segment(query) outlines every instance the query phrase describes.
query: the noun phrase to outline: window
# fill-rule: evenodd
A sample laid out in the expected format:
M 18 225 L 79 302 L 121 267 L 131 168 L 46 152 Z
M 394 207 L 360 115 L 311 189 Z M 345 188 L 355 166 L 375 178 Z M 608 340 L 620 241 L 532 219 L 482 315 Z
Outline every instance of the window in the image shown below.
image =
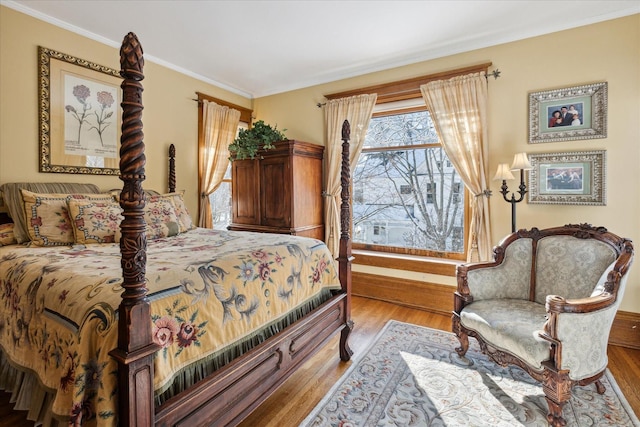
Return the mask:
M 232 181 L 231 164 L 229 164 L 226 171 L 221 184 L 213 193 L 209 195 L 209 199 L 211 205 L 213 228 L 217 230 L 226 230 L 231 223 L 232 219 L 232 196 L 231 189 Z M 240 122 L 238 128 L 237 133 L 241 129 L 248 129 L 248 123 Z
M 392 109 L 382 112 L 377 106 L 365 137 L 364 147 L 353 173 L 354 198 L 352 202 L 354 231 L 353 248 L 416 255 L 443 257 L 453 259 L 465 259 L 465 229 L 469 229 L 464 192 L 464 186 L 439 142 L 433 123 L 420 97 L 413 102 L 423 104 L 409 109 Z
M 426 202 L 429 204 L 433 204 L 436 193 L 436 185 L 438 185 L 434 182 L 429 182 L 427 183 L 426 184 L 426 195 L 427 197 Z
M 328 100 L 373 93 L 377 93 L 377 103 L 365 141 L 366 145 L 353 172 L 353 185 L 359 196 L 351 201 L 354 213 L 353 248 L 362 250 L 436 257 L 451 260 L 465 260 L 469 233 L 470 219 L 469 196 L 451 162 L 441 148 L 422 97 L 420 86 L 432 81 L 442 80 L 477 72 L 487 73 L 492 63 L 488 62 L 467 67 L 325 95 Z M 423 258 L 380 256 L 363 252 L 356 257 L 356 263 L 367 265 L 384 265 L 394 269 L 401 264 L 401 269 L 425 272 L 425 262 L 430 264 L 434 271 L 451 271 L 441 268 L 445 263 L 434 263 Z M 389 244 L 375 244 L 367 238 L 371 224 L 380 222 L 380 218 L 385 218 Z M 410 185 L 411 194 L 403 193 L 402 185 Z M 389 129 L 382 132 L 384 122 L 389 122 Z M 367 182 L 367 173 L 374 179 Z M 378 188 L 373 182 L 386 186 Z M 406 182 L 407 177 L 414 182 Z
M 226 230 L 227 226 L 231 224 L 232 214 L 231 183 L 231 169 L 228 167 L 222 182 L 218 188 L 212 193 L 209 196 L 211 207 L 213 228 L 217 230 Z
M 209 195 L 209 200 L 211 205 L 213 229 L 226 230 L 227 226 L 231 223 L 232 217 L 231 188 L 231 168 L 229 164 L 222 183 L 213 193 Z M 199 158 L 204 147 L 203 122 L 203 112 L 202 101 L 205 100 L 221 105 L 229 107 L 240 111 L 240 122 L 237 130 L 248 128 L 252 117 L 252 110 L 225 101 L 196 91 L 198 103 L 198 140 Z M 199 160 L 198 181 L 201 184 L 203 171 Z M 198 194 L 202 194 L 202 188 L 198 187 Z
M 453 198 L 453 202 L 456 203 L 460 203 L 462 199 L 460 198 L 462 186 L 461 182 L 457 182 L 452 186 Z

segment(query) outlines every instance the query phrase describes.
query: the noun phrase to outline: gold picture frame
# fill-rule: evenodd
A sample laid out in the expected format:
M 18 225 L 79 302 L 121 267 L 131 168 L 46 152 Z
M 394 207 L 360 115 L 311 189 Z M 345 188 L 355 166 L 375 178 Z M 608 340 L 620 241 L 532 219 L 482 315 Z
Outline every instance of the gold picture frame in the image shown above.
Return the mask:
M 118 150 L 121 131 L 121 94 L 120 85 L 122 80 L 117 70 L 97 64 L 47 48 L 38 46 L 39 83 L 39 172 L 82 174 L 119 175 L 119 155 Z

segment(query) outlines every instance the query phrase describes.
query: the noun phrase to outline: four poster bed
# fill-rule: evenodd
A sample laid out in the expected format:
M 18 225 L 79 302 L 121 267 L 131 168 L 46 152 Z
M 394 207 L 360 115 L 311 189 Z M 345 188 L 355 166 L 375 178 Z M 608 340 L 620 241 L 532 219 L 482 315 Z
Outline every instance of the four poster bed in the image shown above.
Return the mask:
M 8 230 L 0 228 L 0 289 L 2 313 L 0 320 L 0 387 L 10 392 L 44 424 L 147 426 L 193 425 L 237 425 L 337 332 L 341 332 L 339 357 L 346 362 L 352 356 L 347 342 L 352 326 L 350 315 L 351 259 L 349 189 L 349 123 L 343 123 L 342 188 L 340 254 L 336 262 L 322 241 L 295 236 L 202 229 L 193 227 L 180 193 L 175 193 L 174 146 L 170 151 L 169 194 L 156 194 L 143 191 L 145 160 L 142 128 L 143 54 L 138 38 L 131 32 L 125 37 L 120 51 L 123 99 L 120 170 L 123 189 L 115 194 L 101 194 L 94 185 L 12 183 L 1 186 L 5 201 L 19 199 L 20 208 L 12 214 L 16 234 L 22 212 L 23 244 L 10 244 Z M 49 216 L 56 219 L 49 227 Z

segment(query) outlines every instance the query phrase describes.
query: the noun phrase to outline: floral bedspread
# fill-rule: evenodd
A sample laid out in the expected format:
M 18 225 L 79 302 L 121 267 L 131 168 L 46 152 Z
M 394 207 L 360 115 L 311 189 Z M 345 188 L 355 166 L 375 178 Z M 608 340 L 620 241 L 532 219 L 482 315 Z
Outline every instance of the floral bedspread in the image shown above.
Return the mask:
M 154 340 L 163 347 L 155 356 L 155 390 L 161 390 L 170 383 L 172 374 L 202 358 L 213 355 L 229 344 L 284 316 L 286 312 L 307 302 L 324 287 L 339 289 L 338 275 L 330 253 L 322 242 L 293 236 L 195 229 L 177 236 L 148 242 L 146 274 L 151 305 Z M 122 290 L 119 246 L 115 244 L 95 244 L 75 247 L 29 248 L 18 245 L 0 247 L 0 292 L 2 296 L 0 322 L 0 347 L 13 364 L 36 373 L 43 384 L 56 392 L 53 413 L 71 418 L 71 423 L 78 425 L 116 425 L 117 365 L 107 352 L 117 347 L 117 310 Z

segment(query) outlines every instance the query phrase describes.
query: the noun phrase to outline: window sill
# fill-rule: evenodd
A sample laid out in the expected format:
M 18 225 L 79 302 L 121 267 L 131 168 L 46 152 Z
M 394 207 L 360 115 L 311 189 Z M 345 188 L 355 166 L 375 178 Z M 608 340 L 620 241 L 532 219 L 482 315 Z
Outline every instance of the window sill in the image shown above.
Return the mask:
M 457 265 L 462 264 L 462 261 L 431 258 L 416 256 L 377 252 L 355 249 L 352 252 L 354 259 L 354 264 L 360 265 L 371 266 L 410 271 L 455 277 Z

